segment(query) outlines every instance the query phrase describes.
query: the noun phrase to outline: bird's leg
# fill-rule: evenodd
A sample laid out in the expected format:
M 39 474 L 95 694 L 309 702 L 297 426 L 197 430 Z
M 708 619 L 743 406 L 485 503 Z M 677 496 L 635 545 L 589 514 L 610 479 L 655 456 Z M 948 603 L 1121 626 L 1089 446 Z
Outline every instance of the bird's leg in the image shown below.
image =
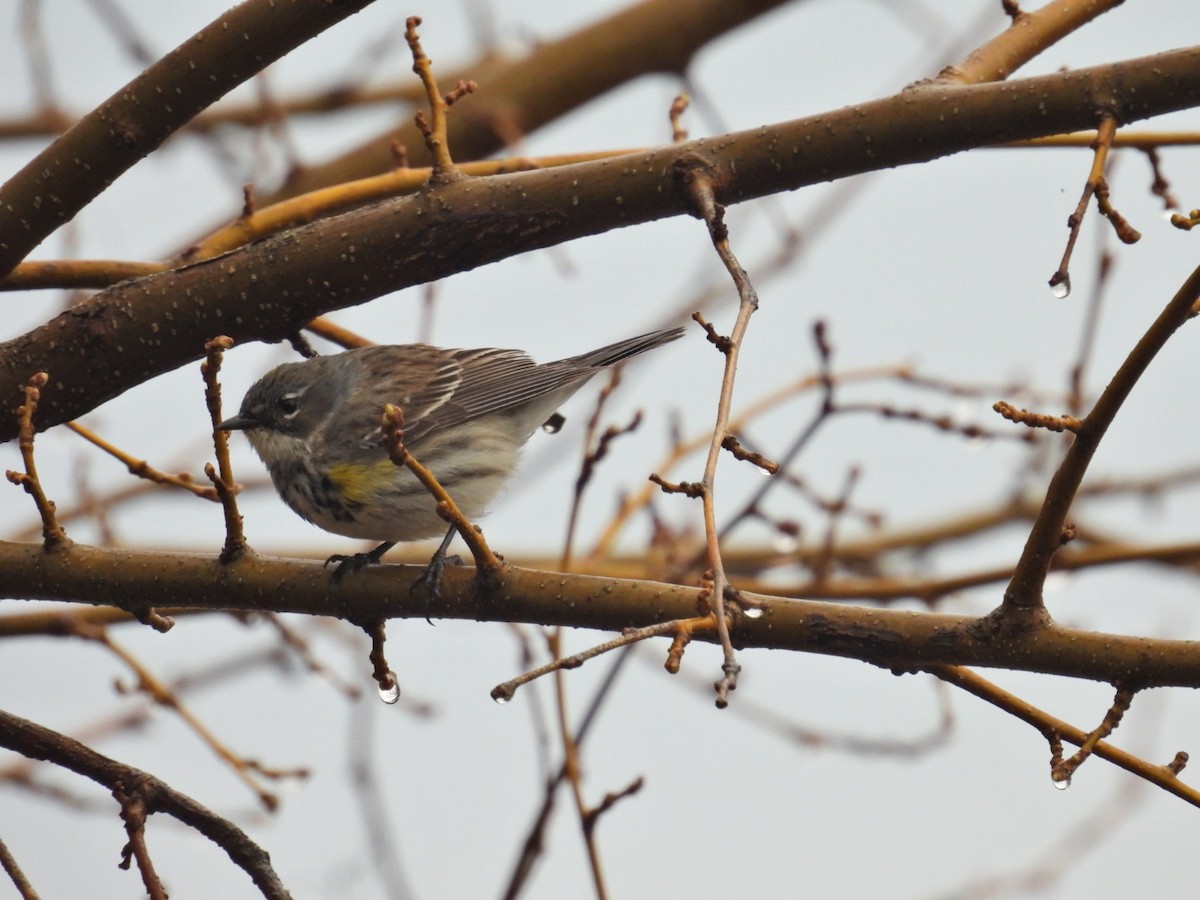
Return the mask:
M 371 551 L 349 555 L 336 554 L 329 557 L 325 562 L 326 567 L 334 563 L 338 563 L 332 575 L 335 582 L 340 581 L 349 571 L 356 571 L 370 565 L 377 564 L 383 555 L 391 549 L 397 542 L 383 542 Z
M 446 552 L 456 533 L 456 527 L 451 525 L 440 545 L 433 555 L 428 565 L 414 582 L 410 589 L 410 593 L 414 592 L 420 588 L 426 593 L 424 611 L 426 620 L 433 624 L 430 618 L 431 607 L 433 602 L 440 597 L 440 585 L 444 568 L 447 562 Z M 454 564 L 458 564 L 461 560 L 454 556 L 450 561 Z

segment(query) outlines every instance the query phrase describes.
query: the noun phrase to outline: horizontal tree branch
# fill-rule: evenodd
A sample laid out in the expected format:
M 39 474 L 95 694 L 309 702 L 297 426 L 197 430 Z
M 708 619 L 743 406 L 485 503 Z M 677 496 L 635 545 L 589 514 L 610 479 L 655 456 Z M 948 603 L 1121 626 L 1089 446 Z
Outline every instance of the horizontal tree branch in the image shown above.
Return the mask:
M 923 162 L 968 149 L 1089 127 L 1103 111 L 1125 122 L 1200 104 L 1200 49 L 1196 47 L 1130 61 L 1005 83 L 963 86 L 926 83 L 887 98 L 799 120 L 610 159 L 545 170 L 463 180 L 294 229 L 202 263 L 116 285 L 0 347 L 0 396 L 11 396 L 34 371 L 51 373 L 36 423 L 41 429 L 79 416 L 137 384 L 200 357 L 206 339 L 226 333 L 238 341 L 285 339 L 317 315 L 525 252 L 621 227 L 691 212 L 678 180 L 683 169 L 708 168 L 720 203 L 729 204 L 886 167 Z M 0 419 L 0 441 L 15 437 L 15 422 Z
M 1063 675 L 1136 688 L 1165 686 L 1200 687 L 1200 642 L 1107 634 L 1068 628 L 1054 624 L 997 634 L 976 617 L 895 610 L 757 595 L 747 596 L 764 614 L 758 618 L 736 616 L 730 630 L 735 645 L 826 654 L 862 660 L 902 673 L 941 664 L 993 667 Z M 424 567 L 391 565 L 365 569 L 335 584 L 321 563 L 250 555 L 226 566 L 213 555 L 97 548 L 74 544 L 47 551 L 41 545 L 0 542 L 0 596 L 109 605 L 128 610 L 151 603 L 163 613 L 177 608 L 288 612 L 340 617 L 359 624 L 390 618 L 421 618 L 427 613 L 424 596 L 408 592 Z M 521 569 L 510 566 L 496 576 L 494 590 L 480 594 L 471 567 L 447 568 L 434 617 L 563 626 L 614 631 L 693 617 L 698 611 L 698 588 L 674 585 Z

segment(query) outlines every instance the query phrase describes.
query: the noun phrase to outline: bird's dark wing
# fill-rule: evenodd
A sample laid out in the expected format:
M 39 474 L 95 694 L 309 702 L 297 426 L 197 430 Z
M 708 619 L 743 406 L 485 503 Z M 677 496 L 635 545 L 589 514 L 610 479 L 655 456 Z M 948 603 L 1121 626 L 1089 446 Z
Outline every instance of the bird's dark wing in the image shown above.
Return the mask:
M 449 351 L 462 367 L 463 381 L 446 405 L 454 408 L 459 421 L 470 419 L 522 406 L 548 395 L 558 395 L 559 402 L 599 370 L 681 337 L 683 330 L 677 328 L 654 332 L 623 340 L 578 356 L 538 365 L 520 351 L 491 349 Z
M 361 401 L 343 402 L 337 412 L 324 424 L 330 436 L 339 435 L 363 448 L 379 445 L 381 437 L 380 419 L 384 405 L 390 403 L 403 409 L 405 441 L 414 442 L 431 431 L 449 428 L 466 421 L 508 408 L 527 395 L 530 376 L 539 367 L 522 351 L 501 349 L 447 350 L 419 344 L 368 347 L 351 351 L 360 365 L 349 389 Z
M 340 436 L 364 449 L 378 445 L 381 437 L 380 417 L 385 404 L 391 403 L 403 409 L 405 441 L 415 441 L 432 431 L 439 431 L 478 418 L 515 409 L 544 397 L 552 407 L 600 369 L 679 337 L 680 329 L 639 336 L 579 356 L 539 365 L 520 350 L 490 348 L 466 350 L 442 349 L 422 344 L 376 346 L 346 351 L 359 363 L 347 389 L 356 400 L 343 402 L 323 425 L 329 437 Z

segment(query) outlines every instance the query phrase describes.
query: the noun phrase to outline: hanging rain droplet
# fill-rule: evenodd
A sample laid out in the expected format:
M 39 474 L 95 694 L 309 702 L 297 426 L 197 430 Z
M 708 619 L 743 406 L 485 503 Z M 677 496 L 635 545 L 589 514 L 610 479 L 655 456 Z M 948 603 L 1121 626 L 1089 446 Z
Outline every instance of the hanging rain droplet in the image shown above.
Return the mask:
M 1052 784 L 1055 789 L 1059 791 L 1065 791 L 1070 787 L 1071 783 L 1070 777 L 1061 780 L 1055 779 L 1052 775 Z
M 1052 294 L 1056 299 L 1064 299 L 1069 296 L 1071 289 L 1071 283 L 1069 275 L 1062 275 L 1061 277 L 1057 274 L 1050 280 L 1050 286 Z
M 388 686 L 380 685 L 378 689 L 379 697 L 384 703 L 391 704 L 395 704 L 398 700 L 401 694 L 399 683 L 394 673 L 390 671 L 388 673 Z
M 500 685 L 492 690 L 491 695 L 492 699 L 499 705 L 504 705 L 508 703 L 512 700 L 514 693 L 514 689 L 505 685 Z

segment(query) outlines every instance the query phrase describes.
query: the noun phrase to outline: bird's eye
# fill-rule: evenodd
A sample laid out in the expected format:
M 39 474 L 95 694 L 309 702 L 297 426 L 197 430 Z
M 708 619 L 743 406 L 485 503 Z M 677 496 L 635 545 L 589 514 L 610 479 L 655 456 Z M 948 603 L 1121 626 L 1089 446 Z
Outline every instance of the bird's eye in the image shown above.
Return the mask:
M 279 404 L 279 408 L 285 418 L 291 419 L 298 413 L 300 406 L 299 395 L 289 393 L 280 397 Z

